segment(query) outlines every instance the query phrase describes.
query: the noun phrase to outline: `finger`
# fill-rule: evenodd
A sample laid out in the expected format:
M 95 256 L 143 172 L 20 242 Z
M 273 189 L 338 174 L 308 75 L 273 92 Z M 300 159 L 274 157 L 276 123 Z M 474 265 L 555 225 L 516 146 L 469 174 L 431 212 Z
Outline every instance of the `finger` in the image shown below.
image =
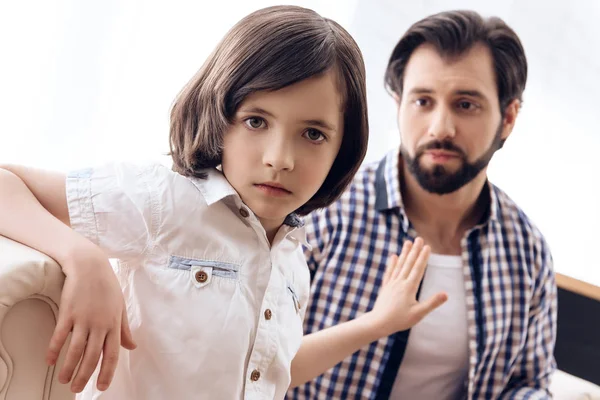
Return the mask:
M 112 381 L 118 361 L 120 348 L 119 337 L 119 330 L 111 330 L 108 334 L 105 339 L 100 370 L 97 385 L 98 390 L 105 391 Z
M 396 267 L 394 268 L 392 276 L 389 278 L 394 279 L 395 279 L 399 276 L 408 255 L 411 249 L 413 244 L 410 240 L 406 240 L 403 245 L 400 255 L 397 260 Z
M 137 346 L 133 338 L 130 328 L 127 316 L 127 312 L 124 307 L 122 314 L 121 327 L 120 331 L 121 333 L 121 345 L 125 348 L 129 350 L 134 350 Z
M 424 275 L 428 262 L 430 254 L 430 246 L 424 245 L 421 250 L 407 279 L 412 282 L 418 285 L 421 281 Z
M 86 345 L 89 331 L 75 328 L 66 354 L 65 361 L 59 375 L 59 382 L 65 384 L 69 382 L 73 376 L 74 371 L 80 361 Z
M 100 332 L 94 332 L 89 335 L 88 339 L 79 368 L 74 378 L 71 386 L 71 390 L 77 393 L 82 391 L 96 368 L 98 364 L 106 336 L 106 333 Z
M 423 302 L 421 302 L 414 307 L 415 313 L 415 317 L 417 320 L 415 323 L 419 322 L 421 320 L 430 313 L 446 302 L 448 298 L 447 294 L 443 292 L 439 292 Z
M 423 246 L 423 240 L 419 237 L 417 237 L 414 242 L 410 251 L 408 254 L 406 259 L 402 267 L 402 270 L 399 277 L 402 279 L 406 279 L 410 273 L 419 254 Z
M 71 320 L 63 319 L 62 320 L 59 315 L 59 319 L 52 336 L 50 340 L 46 358 L 48 365 L 53 365 L 55 364 L 66 341 L 72 329 L 73 325 Z
M 394 271 L 398 259 L 398 255 L 392 254 L 388 260 L 388 263 L 384 274 L 383 281 L 383 285 L 386 285 L 388 281 L 389 283 L 390 277 Z

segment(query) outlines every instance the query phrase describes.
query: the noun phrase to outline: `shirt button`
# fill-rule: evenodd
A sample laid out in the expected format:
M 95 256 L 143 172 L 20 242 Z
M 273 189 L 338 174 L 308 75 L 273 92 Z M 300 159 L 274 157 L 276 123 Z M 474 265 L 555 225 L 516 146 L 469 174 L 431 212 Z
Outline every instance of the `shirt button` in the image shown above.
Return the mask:
M 251 374 L 250 379 L 255 382 L 259 380 L 261 375 L 259 371 L 255 369 L 256 370 L 253 370 Z
M 208 274 L 204 271 L 197 271 L 195 274 L 195 278 L 197 282 L 201 283 L 205 283 L 206 282 L 208 278 Z
M 272 311 L 270 309 L 266 309 L 264 313 L 264 315 L 266 320 L 270 320 L 272 317 Z
M 249 212 L 244 208 L 243 207 L 239 209 L 240 216 L 241 215 L 243 218 L 247 218 L 249 216 Z

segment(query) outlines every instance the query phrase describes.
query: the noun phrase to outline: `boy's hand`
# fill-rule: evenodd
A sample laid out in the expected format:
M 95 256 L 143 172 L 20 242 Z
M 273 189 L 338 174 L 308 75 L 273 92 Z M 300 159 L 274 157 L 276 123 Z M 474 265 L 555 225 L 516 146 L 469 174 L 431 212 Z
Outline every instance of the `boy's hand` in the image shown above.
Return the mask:
M 430 247 L 426 246 L 421 238 L 417 238 L 414 243 L 406 241 L 399 256 L 393 255 L 388 262 L 388 266 L 384 276 L 383 283 L 374 307 L 370 313 L 372 318 L 381 331 L 382 336 L 388 336 L 396 332 L 407 330 L 416 324 L 432 311 L 444 303 L 447 299 L 447 295 L 441 291 L 423 302 L 418 302 L 416 298 L 417 292 L 425 271 L 430 253 Z
M 136 347 L 129 328 L 122 291 L 108 259 L 100 250 L 89 247 L 76 252 L 68 263 L 74 265 L 62 265 L 67 274 L 61 297 L 57 326 L 51 339 L 47 355 L 47 363 L 54 366 L 70 332 L 73 332 L 62 369 L 59 373 L 59 381 L 65 384 L 72 380 L 71 388 L 72 392 L 81 392 L 95 370 L 102 354 L 102 364 L 97 383 L 98 390 L 106 390 L 111 382 L 117 364 L 120 346 L 130 350 Z M 79 367 L 76 372 L 77 365 L 81 361 Z

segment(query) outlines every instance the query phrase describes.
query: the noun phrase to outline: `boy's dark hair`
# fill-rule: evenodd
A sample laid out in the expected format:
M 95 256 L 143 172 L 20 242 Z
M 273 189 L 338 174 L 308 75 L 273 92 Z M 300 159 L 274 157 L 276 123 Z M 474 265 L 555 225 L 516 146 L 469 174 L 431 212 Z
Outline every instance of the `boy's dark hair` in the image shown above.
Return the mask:
M 185 176 L 203 177 L 202 169 L 221 165 L 223 136 L 244 98 L 256 91 L 275 91 L 308 78 L 322 75 L 333 69 L 338 78 L 338 87 L 343 100 L 344 118 L 344 129 L 341 147 L 328 175 L 316 194 L 304 205 L 295 212 L 303 216 L 316 209 L 328 206 L 340 196 L 355 174 L 366 154 L 368 137 L 365 70 L 361 52 L 350 34 L 334 21 L 322 17 L 312 10 L 294 6 L 275 6 L 256 11 L 240 21 L 229 31 L 197 73 L 177 97 L 171 111 L 170 134 L 170 154 L 173 160 L 173 170 Z
M 413 24 L 399 41 L 393 51 L 389 61 L 385 76 L 385 84 L 387 89 L 401 98 L 403 89 L 403 81 L 405 69 L 409 59 L 414 50 L 421 45 L 427 43 L 435 46 L 439 54 L 450 59 L 459 57 L 478 43 L 483 44 L 489 48 L 493 59 L 500 111 L 503 116 L 507 106 L 515 99 L 522 101 L 522 95 L 525 88 L 527 77 L 527 62 L 523 47 L 516 33 L 502 20 L 496 17 L 484 19 L 477 13 L 472 11 L 448 11 L 429 16 Z

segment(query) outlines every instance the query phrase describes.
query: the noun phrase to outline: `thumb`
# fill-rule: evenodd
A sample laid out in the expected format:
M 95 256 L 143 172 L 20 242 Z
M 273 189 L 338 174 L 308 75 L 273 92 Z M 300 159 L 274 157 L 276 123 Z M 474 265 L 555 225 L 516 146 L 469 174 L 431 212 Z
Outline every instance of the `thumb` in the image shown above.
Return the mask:
M 126 310 L 123 310 L 122 314 L 121 329 L 121 346 L 129 350 L 134 350 L 137 346 L 133 339 L 130 329 L 128 320 Z
M 418 321 L 422 320 L 426 316 L 433 311 L 446 302 L 448 298 L 447 294 L 443 292 L 439 292 L 423 302 L 421 302 L 415 307 L 415 311 Z

